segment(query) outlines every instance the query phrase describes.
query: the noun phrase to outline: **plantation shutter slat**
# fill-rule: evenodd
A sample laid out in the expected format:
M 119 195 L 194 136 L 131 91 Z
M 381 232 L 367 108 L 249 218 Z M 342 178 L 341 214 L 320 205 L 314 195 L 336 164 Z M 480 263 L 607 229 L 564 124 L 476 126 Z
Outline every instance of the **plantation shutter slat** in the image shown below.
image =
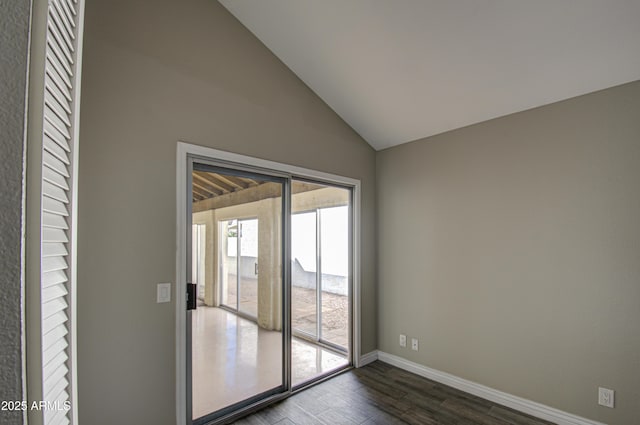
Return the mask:
M 47 85 L 45 96 L 45 107 L 51 111 L 46 111 L 47 114 L 47 118 L 55 128 L 67 138 L 70 137 L 66 130 L 70 125 L 68 114 L 69 114 L 70 104 L 58 90 L 54 85 Z M 51 114 L 48 112 L 54 112 Z
M 69 190 L 69 186 L 64 176 L 63 176 L 48 168 L 44 168 L 43 171 L 43 181 L 49 182 L 54 184 L 66 190 Z
M 65 151 L 70 152 L 70 146 L 67 140 L 62 133 L 58 130 L 51 124 L 47 121 L 45 121 L 44 126 L 44 136 L 49 138 L 62 147 Z
M 68 346 L 68 344 L 65 339 L 62 339 L 57 341 L 45 350 L 43 352 L 43 365 L 48 364 L 54 358 L 62 352 L 65 352 Z
M 48 288 L 53 287 L 60 284 L 64 284 L 69 281 L 67 275 L 64 271 L 58 270 L 47 272 L 48 273 L 43 273 L 43 277 L 42 288 L 44 289 Z
M 55 415 L 52 416 L 51 419 L 47 419 L 47 424 L 56 425 L 68 425 L 71 423 L 67 417 L 61 412 L 55 412 Z
M 50 10 L 52 19 L 55 25 L 55 29 L 58 34 L 72 53 L 75 50 L 71 34 L 74 32 L 70 31 L 63 20 L 62 16 L 56 6 L 55 2 L 51 1 L 50 4 L 53 6 Z M 73 62 L 73 56 L 69 59 Z
M 68 99 L 72 100 L 71 93 L 72 87 L 68 78 L 67 79 L 63 78 L 59 71 L 48 63 L 49 66 L 47 68 L 46 73 L 50 80 L 64 97 Z
M 68 157 L 68 153 L 58 144 L 48 137 L 43 138 L 44 145 L 44 149 L 52 155 L 67 165 L 71 165 L 67 162 L 69 161 Z
M 51 387 L 48 388 L 48 391 L 51 395 L 52 399 L 57 401 L 59 405 L 66 400 L 68 400 L 68 396 L 64 390 L 69 384 L 69 382 L 64 376 L 68 375 L 69 370 L 67 368 L 63 368 L 58 371 L 57 375 L 59 380 L 51 384 Z M 54 417 L 59 417 L 58 412 L 54 410 Z M 59 378 L 61 374 L 63 377 Z
M 67 269 L 68 265 L 64 257 L 62 256 L 56 256 L 52 257 L 46 257 L 42 259 L 42 269 L 43 273 L 49 273 Z
M 70 126 L 69 115 L 71 113 L 70 108 L 70 101 L 67 97 L 65 92 L 59 88 L 57 84 L 50 83 L 46 86 L 45 99 L 45 104 L 53 110 L 59 118 L 63 121 L 66 126 Z
M 58 214 L 65 216 L 69 215 L 64 203 L 48 197 L 43 198 L 43 211 Z
M 54 270 L 54 271 L 43 273 L 43 277 L 42 288 L 44 289 L 52 287 L 61 284 L 65 284 L 68 280 L 67 274 L 61 270 Z
M 65 364 L 68 359 L 68 357 L 65 351 L 61 351 L 53 357 L 50 361 L 45 364 L 44 369 L 47 376 L 52 375 L 59 366 Z
M 52 271 L 42 273 L 42 288 L 48 288 L 62 283 L 66 283 L 69 279 L 63 268 L 58 270 L 50 270 Z M 48 257 L 50 259 L 54 257 Z
M 60 103 L 47 91 L 45 95 L 45 106 L 47 115 L 47 119 L 50 123 L 57 131 L 60 134 L 64 134 L 63 129 L 69 126 L 70 124 L 67 112 L 63 109 Z
M 44 130 L 45 134 L 49 135 L 52 139 L 64 146 L 65 144 L 69 147 L 68 151 L 70 151 L 70 147 L 68 141 L 70 137 L 63 132 L 52 123 L 49 117 L 45 117 L 45 121 Z
M 48 378 L 44 380 L 45 391 L 49 391 L 53 399 L 56 399 L 60 395 L 60 391 L 53 391 L 59 383 L 64 382 L 68 369 L 64 363 L 62 363 L 49 374 Z
M 72 65 L 66 58 L 60 47 L 56 41 L 53 37 L 50 32 L 48 32 L 47 39 L 47 47 L 51 50 L 52 54 L 51 58 L 59 64 L 67 73 L 71 77 L 73 77 L 73 72 L 71 66 Z
M 43 242 L 54 242 L 65 243 L 69 242 L 68 235 L 67 237 L 67 232 L 62 229 L 46 228 L 46 226 L 43 230 Z
M 56 68 L 50 67 L 47 73 L 47 77 L 49 78 L 47 89 L 51 90 L 53 94 L 55 94 L 56 99 L 62 102 L 67 112 L 71 113 L 70 108 L 70 104 L 73 100 L 72 93 L 71 94 L 72 87 L 65 83 L 70 80 L 63 80 L 60 74 Z
M 55 327 L 65 323 L 68 319 L 67 315 L 62 311 L 60 311 L 48 318 L 47 322 L 48 328 L 44 328 L 42 332 L 47 333 L 55 328 Z M 67 355 L 64 353 L 59 353 L 59 355 Z
M 46 55 L 47 61 L 46 65 L 49 71 L 47 74 L 50 74 L 53 70 L 62 78 L 65 83 L 70 89 L 73 88 L 70 77 L 71 77 L 71 72 L 69 72 L 65 69 L 57 58 L 52 52 L 48 50 Z
M 76 26 L 74 22 L 73 17 L 69 11 L 65 9 L 63 5 L 61 5 L 60 1 L 56 0 L 52 0 L 51 3 L 54 7 L 60 20 L 65 28 L 65 32 L 71 39 L 75 39 L 75 36 L 73 28 Z
M 65 59 L 68 61 L 69 65 L 73 65 L 73 53 L 69 46 L 66 42 L 64 38 L 60 33 L 55 23 L 54 13 L 49 14 L 52 18 L 48 24 L 48 29 L 51 36 L 49 40 L 50 44 L 54 44 L 58 51 L 64 55 Z
M 51 256 L 67 256 L 68 252 L 64 245 L 64 243 L 60 243 L 44 242 L 42 248 L 42 259 Z
M 54 199 L 68 205 L 69 201 L 66 191 L 48 182 L 44 182 L 43 187 L 45 192 L 45 196 L 50 197 L 48 198 Z
M 74 309 L 72 291 L 75 285 L 75 183 L 77 156 L 77 121 L 80 82 L 77 77 L 82 47 L 82 16 L 83 4 L 73 0 L 48 0 L 45 45 L 42 139 L 41 225 L 40 278 L 42 372 L 42 401 L 56 404 L 57 409 L 42 409 L 43 425 L 56 425 L 77 424 L 77 409 L 67 404 L 73 404 L 76 396 L 74 371 L 75 353 Z
M 65 148 L 67 143 L 60 143 L 49 136 L 49 134 L 45 133 L 43 139 L 44 148 L 52 155 L 64 162 L 63 159 L 68 160 L 68 152 Z M 56 184 L 64 189 L 68 190 L 68 186 L 65 179 L 61 180 L 62 184 Z
M 50 111 L 45 111 L 46 115 L 45 118 L 54 128 L 54 129 L 66 139 L 70 139 L 70 135 L 68 131 L 68 126 L 64 124 L 64 123 L 55 113 L 51 114 L 47 113 Z
M 67 7 L 68 7 L 71 14 L 75 16 L 76 14 L 77 16 L 77 12 L 75 7 L 74 4 L 78 4 L 78 2 L 77 0 L 73 0 L 71 1 L 63 1 L 63 4 Z
M 63 10 L 64 15 L 73 28 L 69 29 L 71 35 L 75 37 L 75 31 L 72 30 L 76 27 L 74 16 L 76 15 L 72 11 L 68 2 L 63 0 L 53 0 L 53 2 L 58 8 Z
M 67 223 L 64 217 L 59 215 L 53 214 L 47 212 L 43 212 L 43 225 L 50 228 L 54 228 L 66 230 L 69 228 Z M 43 257 L 47 255 L 43 253 Z
M 43 161 L 44 165 L 56 172 L 67 178 L 70 177 L 69 171 L 66 164 L 45 150 L 43 153 Z
M 43 308 L 43 318 L 47 318 L 53 315 L 58 312 L 67 309 L 68 305 L 64 299 L 59 298 L 51 301 L 46 304 L 46 308 Z
M 59 325 L 45 333 L 43 333 L 43 348 L 46 349 L 52 346 L 59 340 L 68 334 L 68 329 L 63 325 Z M 66 289 L 61 294 L 57 294 L 57 296 L 63 296 L 67 294 Z M 45 380 L 49 378 L 45 377 Z
M 53 300 L 57 298 L 67 296 L 68 292 L 65 285 L 66 281 L 54 285 L 42 288 L 41 297 L 44 303 Z

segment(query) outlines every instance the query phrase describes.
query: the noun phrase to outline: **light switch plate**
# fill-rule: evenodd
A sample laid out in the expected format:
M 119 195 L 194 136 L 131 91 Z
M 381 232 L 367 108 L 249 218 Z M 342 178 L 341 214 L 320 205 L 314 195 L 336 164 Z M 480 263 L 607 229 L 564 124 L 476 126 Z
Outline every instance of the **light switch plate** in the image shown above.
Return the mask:
M 158 284 L 157 285 L 157 303 L 163 303 L 170 302 L 171 300 L 171 283 L 160 283 Z

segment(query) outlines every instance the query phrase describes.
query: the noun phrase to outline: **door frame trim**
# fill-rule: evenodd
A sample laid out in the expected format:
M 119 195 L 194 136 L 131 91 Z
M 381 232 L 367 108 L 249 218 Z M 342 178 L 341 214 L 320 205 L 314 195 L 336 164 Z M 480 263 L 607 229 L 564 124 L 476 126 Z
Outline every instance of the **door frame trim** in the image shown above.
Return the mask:
M 176 160 L 176 270 L 175 293 L 176 319 L 176 424 L 186 425 L 187 408 L 186 404 L 187 392 L 186 312 L 186 270 L 187 212 L 185 207 L 188 197 L 188 156 L 201 156 L 214 160 L 230 162 L 287 174 L 291 177 L 312 179 L 352 187 L 353 226 L 352 269 L 353 312 L 352 319 L 352 362 L 355 367 L 360 367 L 361 345 L 361 256 L 361 184 L 360 180 L 296 166 L 192 144 L 185 141 L 178 141 Z

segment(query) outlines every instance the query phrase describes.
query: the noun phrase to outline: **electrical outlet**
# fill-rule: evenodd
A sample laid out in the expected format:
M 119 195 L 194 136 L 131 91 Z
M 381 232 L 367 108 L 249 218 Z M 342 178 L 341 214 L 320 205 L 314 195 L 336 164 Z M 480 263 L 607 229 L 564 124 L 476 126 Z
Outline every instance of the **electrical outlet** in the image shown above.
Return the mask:
M 609 389 L 601 387 L 599 387 L 598 392 L 598 404 L 606 407 L 613 408 L 614 408 L 614 390 Z
M 406 347 L 407 345 L 407 339 L 406 335 L 402 334 L 400 334 L 399 339 L 399 343 L 401 347 Z
M 416 338 L 412 338 L 411 340 L 412 346 L 411 344 L 411 349 L 415 351 L 418 351 L 418 339 Z

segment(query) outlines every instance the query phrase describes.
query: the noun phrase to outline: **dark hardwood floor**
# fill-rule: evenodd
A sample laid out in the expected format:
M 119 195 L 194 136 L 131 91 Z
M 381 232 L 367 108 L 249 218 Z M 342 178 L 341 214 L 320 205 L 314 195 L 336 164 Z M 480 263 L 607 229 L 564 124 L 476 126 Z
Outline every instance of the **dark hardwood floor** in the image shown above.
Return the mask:
M 264 425 L 268 424 L 291 425 L 322 424 L 326 425 L 351 424 L 381 425 L 385 424 L 500 425 L 542 425 L 551 423 L 521 413 L 413 374 L 379 361 L 377 361 L 359 369 L 355 369 L 296 394 L 285 400 L 234 423 L 241 425 L 249 424 Z

